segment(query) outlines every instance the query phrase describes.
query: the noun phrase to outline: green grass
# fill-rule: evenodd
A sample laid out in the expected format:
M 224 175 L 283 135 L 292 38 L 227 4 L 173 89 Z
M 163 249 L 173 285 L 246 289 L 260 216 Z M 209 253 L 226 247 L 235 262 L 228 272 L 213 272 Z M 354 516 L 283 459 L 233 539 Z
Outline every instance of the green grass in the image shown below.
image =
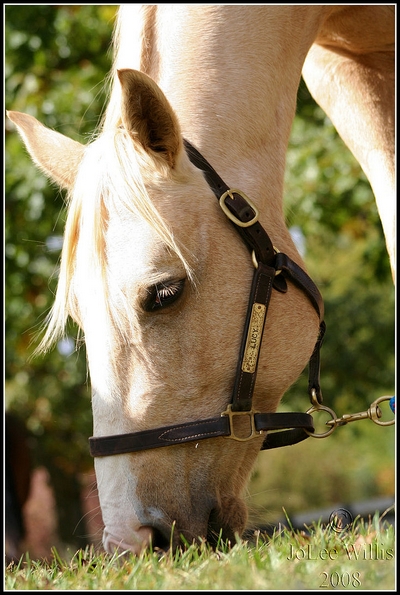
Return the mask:
M 270 537 L 256 534 L 253 541 L 239 540 L 233 545 L 220 542 L 215 551 L 205 543 L 166 553 L 146 552 L 138 557 L 96 553 L 93 548 L 78 551 L 73 555 L 67 553 L 62 557 L 54 548 L 52 559 L 47 561 L 33 561 L 23 555 L 18 564 L 10 564 L 5 573 L 5 590 L 12 590 L 335 590 L 391 590 L 395 589 L 394 527 L 381 522 L 376 515 L 370 523 L 354 522 L 352 526 L 341 532 L 317 524 L 304 531 L 296 532 L 285 529 Z

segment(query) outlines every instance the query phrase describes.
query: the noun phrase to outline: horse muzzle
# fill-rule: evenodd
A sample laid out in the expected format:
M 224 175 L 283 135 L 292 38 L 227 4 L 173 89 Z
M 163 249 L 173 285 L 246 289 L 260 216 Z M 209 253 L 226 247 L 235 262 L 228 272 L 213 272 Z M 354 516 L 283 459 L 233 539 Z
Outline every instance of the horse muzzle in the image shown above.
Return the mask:
M 124 538 L 111 534 L 105 527 L 103 534 L 103 546 L 106 552 L 110 554 L 128 552 L 138 555 L 144 550 L 148 548 L 152 542 L 153 531 L 150 527 L 142 526 L 129 536 L 129 542 Z
M 220 540 L 227 540 L 234 541 L 236 534 L 241 535 L 245 527 L 247 517 L 246 506 L 239 500 L 232 500 L 232 506 L 227 506 L 223 511 L 219 506 L 211 509 L 202 523 L 199 519 L 190 518 L 190 523 L 178 523 L 174 521 L 171 525 L 160 520 L 151 525 L 143 525 L 131 532 L 129 536 L 123 537 L 104 529 L 103 538 L 103 544 L 105 551 L 112 554 L 118 551 L 119 553 L 130 552 L 138 556 L 143 550 L 150 549 L 154 551 L 165 552 L 173 548 L 206 540 L 211 547 L 215 547 Z M 189 524 L 191 527 L 190 531 L 183 528 Z M 197 532 L 193 525 L 197 526 Z

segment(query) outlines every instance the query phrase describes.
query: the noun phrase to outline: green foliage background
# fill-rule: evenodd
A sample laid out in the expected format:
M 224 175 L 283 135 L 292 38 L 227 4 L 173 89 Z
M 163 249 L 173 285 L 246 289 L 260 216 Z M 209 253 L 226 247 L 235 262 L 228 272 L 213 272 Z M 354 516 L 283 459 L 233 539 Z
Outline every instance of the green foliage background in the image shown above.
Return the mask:
M 285 198 L 288 225 L 301 229 L 308 269 L 324 295 L 328 330 L 322 352 L 322 385 L 326 403 L 340 414 L 366 409 L 374 399 L 384 394 L 394 394 L 394 293 L 381 226 L 370 187 L 358 165 L 337 135 L 331 123 L 315 104 L 303 83 L 298 94 L 298 109 L 288 153 Z M 34 441 L 35 464 L 44 464 L 49 468 L 58 498 L 61 536 L 80 545 L 80 537 L 71 535 L 81 515 L 77 502 L 79 491 L 78 473 L 93 467 L 86 444 L 92 425 L 84 346 L 65 356 L 62 344 L 46 356 L 32 358 L 36 334 L 52 302 L 57 280 L 58 240 L 63 232 L 65 206 L 62 193 L 53 187 L 33 165 L 11 123 L 6 120 L 5 237 L 5 373 L 6 407 L 26 422 Z M 5 108 L 32 114 L 47 126 L 85 143 L 99 121 L 106 99 L 104 81 L 111 65 L 110 43 L 116 5 L 5 5 Z M 387 470 L 385 482 L 368 476 L 376 467 L 368 467 L 363 480 L 373 482 L 372 495 L 392 493 L 393 442 L 393 432 L 385 431 L 385 449 L 371 443 L 368 432 L 364 437 L 371 451 L 385 450 L 385 456 L 376 465 Z M 284 398 L 282 408 L 305 410 L 309 407 L 305 373 Z M 297 465 L 285 474 L 287 492 L 306 490 L 299 506 L 307 502 L 307 490 L 296 473 Z M 256 489 L 268 499 L 268 488 L 262 479 L 266 462 L 260 462 L 255 475 Z M 340 430 L 357 440 L 362 430 L 349 426 Z M 320 505 L 333 496 L 322 493 L 316 498 Z M 76 337 L 77 330 L 72 324 L 67 334 L 72 340 Z M 293 463 L 294 452 L 291 448 L 287 458 Z M 361 493 L 348 496 L 362 500 Z

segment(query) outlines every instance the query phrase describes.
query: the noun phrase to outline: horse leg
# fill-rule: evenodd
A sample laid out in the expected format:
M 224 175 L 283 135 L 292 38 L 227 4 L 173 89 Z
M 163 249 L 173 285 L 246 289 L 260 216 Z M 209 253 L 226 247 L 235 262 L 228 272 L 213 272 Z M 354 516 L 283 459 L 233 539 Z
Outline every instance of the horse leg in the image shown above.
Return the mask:
M 394 28 L 389 12 L 358 12 L 353 8 L 328 19 L 307 56 L 303 70 L 303 77 L 313 97 L 330 118 L 341 137 L 359 162 L 373 189 L 386 240 L 394 281 L 395 277 L 395 144 L 395 119 Z M 363 34 L 358 38 L 360 29 Z

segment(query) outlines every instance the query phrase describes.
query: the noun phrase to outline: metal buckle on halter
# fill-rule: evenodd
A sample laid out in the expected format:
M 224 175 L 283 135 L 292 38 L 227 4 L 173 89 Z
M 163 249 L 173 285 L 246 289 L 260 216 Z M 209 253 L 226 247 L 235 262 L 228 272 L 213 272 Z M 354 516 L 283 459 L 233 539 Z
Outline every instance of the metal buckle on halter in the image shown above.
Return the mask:
M 248 411 L 232 411 L 232 405 L 230 404 L 225 411 L 221 413 L 221 417 L 225 416 L 229 418 L 230 435 L 225 437 L 241 442 L 244 442 L 258 436 L 262 434 L 262 431 L 257 431 L 255 425 L 255 417 L 254 417 L 257 412 L 252 410 Z M 250 423 L 250 431 L 249 435 L 245 437 L 241 437 L 235 434 L 233 421 L 234 417 L 238 417 L 241 416 L 248 416 Z
M 221 208 L 227 217 L 236 225 L 240 227 L 245 228 L 250 226 L 257 222 L 259 215 L 259 211 L 249 198 L 245 194 L 239 190 L 235 189 L 229 189 L 220 197 L 219 202 Z M 250 221 L 244 222 L 237 218 L 229 209 L 225 203 L 225 201 L 228 196 L 233 200 L 236 198 L 233 195 L 234 193 L 240 195 L 248 204 L 250 208 L 254 211 L 255 215 Z

